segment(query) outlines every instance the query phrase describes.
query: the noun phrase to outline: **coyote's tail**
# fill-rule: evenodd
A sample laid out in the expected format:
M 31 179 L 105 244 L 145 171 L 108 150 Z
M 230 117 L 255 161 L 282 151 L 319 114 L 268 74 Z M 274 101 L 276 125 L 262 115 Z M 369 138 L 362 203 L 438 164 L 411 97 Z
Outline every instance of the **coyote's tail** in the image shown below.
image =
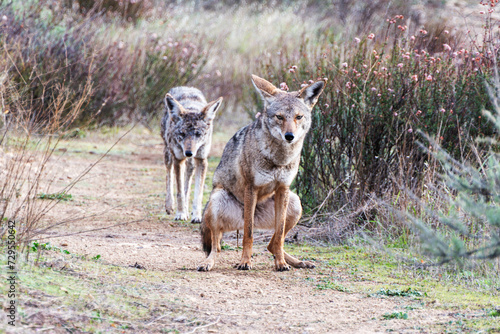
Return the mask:
M 211 215 L 207 214 L 206 214 L 209 209 L 210 201 L 208 201 L 203 211 L 202 217 L 202 221 L 200 225 L 201 238 L 203 251 L 208 255 L 209 255 L 212 249 L 212 234 L 211 230 L 208 226 L 210 222 L 206 221 L 210 219 L 211 219 Z
M 208 256 L 211 252 L 212 248 L 212 233 L 210 229 L 208 227 L 204 219 L 203 219 L 201 224 L 200 227 L 203 250 Z

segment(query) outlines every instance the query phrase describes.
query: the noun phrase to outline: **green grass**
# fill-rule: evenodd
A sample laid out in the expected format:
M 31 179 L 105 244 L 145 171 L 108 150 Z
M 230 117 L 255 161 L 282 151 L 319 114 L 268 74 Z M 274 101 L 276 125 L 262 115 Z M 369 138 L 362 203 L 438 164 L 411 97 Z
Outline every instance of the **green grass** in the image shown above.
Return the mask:
M 372 296 L 376 295 L 394 297 L 394 296 L 401 297 L 420 297 L 425 296 L 425 293 L 423 293 L 410 287 L 406 288 L 408 289 L 393 289 L 395 290 L 387 289 L 381 289 Z
M 167 326 L 149 327 L 145 325 L 151 320 L 163 315 L 167 312 L 172 314 L 168 319 L 183 315 L 192 321 L 195 317 L 175 295 L 167 291 L 171 283 L 169 278 L 176 275 L 171 273 L 145 271 L 133 268 L 108 265 L 96 260 L 97 256 L 90 259 L 71 254 L 62 254 L 58 252 L 44 251 L 37 265 L 31 262 L 18 262 L 19 304 L 18 310 L 20 317 L 17 323 L 31 323 L 25 319 L 31 312 L 29 306 L 50 303 L 50 307 L 47 311 L 58 310 L 53 322 L 71 332 L 75 330 L 86 332 L 107 332 L 122 328 L 130 327 L 138 330 L 155 331 Z M 59 261 L 66 263 L 62 269 L 50 268 Z M 63 313 L 65 319 L 71 319 L 63 321 L 57 317 Z
M 500 303 L 500 277 L 493 275 L 481 276 L 478 272 L 474 272 L 464 269 L 448 267 L 417 267 L 410 263 L 405 262 L 400 258 L 412 256 L 408 250 L 392 248 L 391 254 L 379 249 L 374 249 L 365 245 L 345 246 L 322 246 L 287 244 L 285 247 L 288 252 L 302 259 L 315 261 L 317 267 L 314 275 L 309 275 L 304 279 L 320 291 L 329 289 L 349 293 L 359 293 L 366 294 L 368 298 L 399 298 L 413 303 L 407 309 L 415 309 L 414 302 L 421 303 L 418 307 L 431 307 L 465 314 L 459 323 L 453 323 L 452 328 L 463 331 L 483 330 L 493 332 L 499 327 L 495 322 L 499 313 L 497 308 Z M 386 319 L 403 319 L 403 311 L 388 314 Z M 417 262 L 426 261 L 416 258 Z
M 387 313 L 382 316 L 384 320 L 397 319 L 408 319 L 408 314 L 404 312 L 394 312 L 390 313 Z
M 36 197 L 39 199 L 45 200 L 49 200 L 68 201 L 73 200 L 73 196 L 71 194 L 63 193 L 53 193 L 51 194 L 41 193 Z

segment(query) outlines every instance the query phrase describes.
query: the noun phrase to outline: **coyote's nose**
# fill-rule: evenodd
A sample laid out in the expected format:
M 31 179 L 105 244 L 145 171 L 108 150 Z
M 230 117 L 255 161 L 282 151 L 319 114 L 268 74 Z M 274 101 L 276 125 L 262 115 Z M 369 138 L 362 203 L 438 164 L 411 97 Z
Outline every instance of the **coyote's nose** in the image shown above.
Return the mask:
M 293 133 L 289 132 L 285 133 L 285 139 L 290 142 L 294 139 L 294 137 Z
M 188 150 L 186 150 L 185 153 L 186 157 L 191 157 L 193 155 L 192 151 Z

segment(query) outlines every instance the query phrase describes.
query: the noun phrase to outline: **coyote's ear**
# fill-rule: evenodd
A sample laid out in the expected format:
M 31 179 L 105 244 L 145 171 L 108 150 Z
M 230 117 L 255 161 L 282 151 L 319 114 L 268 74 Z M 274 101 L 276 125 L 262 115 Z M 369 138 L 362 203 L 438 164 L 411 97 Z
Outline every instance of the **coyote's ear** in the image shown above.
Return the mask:
M 321 80 L 313 83 L 308 86 L 307 86 L 300 90 L 297 97 L 303 99 L 305 104 L 311 108 L 315 105 L 317 101 L 319 96 L 323 91 L 325 85 L 325 81 Z
M 203 108 L 202 113 L 204 113 L 206 115 L 204 116 L 207 121 L 210 121 L 214 119 L 216 113 L 220 106 L 223 99 L 223 97 L 221 97 L 209 103 Z
M 173 96 L 168 93 L 167 93 L 164 100 L 165 104 L 165 105 L 167 109 L 171 115 L 180 117 L 184 112 L 184 108 L 182 106 Z
M 274 101 L 276 95 L 281 92 L 281 91 L 268 81 L 264 79 L 252 74 L 252 81 L 255 87 L 260 94 L 267 103 L 272 103 L 270 102 Z

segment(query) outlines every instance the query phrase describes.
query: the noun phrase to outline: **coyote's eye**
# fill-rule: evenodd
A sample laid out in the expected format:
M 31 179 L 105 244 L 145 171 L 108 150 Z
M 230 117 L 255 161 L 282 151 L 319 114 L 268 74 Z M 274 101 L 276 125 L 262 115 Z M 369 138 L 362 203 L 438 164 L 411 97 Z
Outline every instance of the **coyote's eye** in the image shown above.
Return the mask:
M 298 120 L 302 119 L 303 117 L 303 115 L 297 115 L 296 118 Z
M 201 132 L 197 131 L 196 130 L 195 135 L 196 137 L 200 137 L 202 135 Z
M 281 121 L 282 119 L 283 121 L 284 117 L 280 115 L 276 115 L 276 118 Z

